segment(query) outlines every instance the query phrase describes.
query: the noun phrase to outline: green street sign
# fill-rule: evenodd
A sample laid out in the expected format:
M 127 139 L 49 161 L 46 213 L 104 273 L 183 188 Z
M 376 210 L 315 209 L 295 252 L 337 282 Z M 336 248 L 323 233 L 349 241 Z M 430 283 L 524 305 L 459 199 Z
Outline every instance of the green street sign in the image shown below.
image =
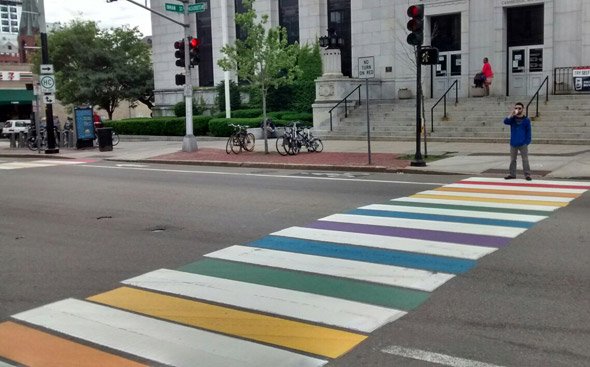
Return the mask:
M 206 3 L 196 3 L 194 4 L 190 4 L 188 8 L 189 12 L 189 13 L 193 13 L 198 12 L 196 13 L 204 12 L 206 9 Z
M 177 4 L 165 3 L 165 10 L 174 12 L 183 13 L 184 11 L 184 6 L 179 4 Z

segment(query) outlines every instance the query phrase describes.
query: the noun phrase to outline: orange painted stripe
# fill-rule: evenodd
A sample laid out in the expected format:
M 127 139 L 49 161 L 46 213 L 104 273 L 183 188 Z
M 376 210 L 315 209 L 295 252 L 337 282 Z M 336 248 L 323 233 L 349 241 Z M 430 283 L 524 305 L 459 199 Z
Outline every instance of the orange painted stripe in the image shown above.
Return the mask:
M 0 324 L 0 356 L 9 360 L 31 367 L 63 367 L 67 366 L 86 367 L 106 366 L 111 367 L 146 367 L 148 366 L 77 343 L 31 328 L 8 321 Z
M 445 187 L 441 187 L 433 190 L 439 191 L 460 192 L 481 193 L 485 193 L 505 195 L 514 195 L 537 196 L 556 197 L 577 198 L 581 194 L 573 193 L 567 193 L 545 192 L 526 191 L 518 190 L 503 190 L 487 189 L 467 188 Z

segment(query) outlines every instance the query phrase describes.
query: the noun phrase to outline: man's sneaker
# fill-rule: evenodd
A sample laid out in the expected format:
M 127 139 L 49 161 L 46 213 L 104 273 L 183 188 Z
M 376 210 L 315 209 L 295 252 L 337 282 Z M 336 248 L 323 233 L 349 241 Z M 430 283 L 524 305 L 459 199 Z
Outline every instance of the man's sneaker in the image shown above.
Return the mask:
M 526 180 L 529 181 L 533 180 L 532 179 L 530 176 L 526 176 Z
M 509 175 L 503 178 L 506 180 L 515 179 L 516 177 L 511 175 Z

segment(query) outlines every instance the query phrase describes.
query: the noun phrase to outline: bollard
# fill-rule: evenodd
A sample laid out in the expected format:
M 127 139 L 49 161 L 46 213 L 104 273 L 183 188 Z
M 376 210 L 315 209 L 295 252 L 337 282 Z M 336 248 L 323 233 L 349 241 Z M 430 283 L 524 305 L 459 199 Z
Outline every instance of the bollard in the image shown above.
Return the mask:
M 11 133 L 10 136 L 10 147 L 11 149 L 15 149 L 16 147 L 16 138 L 15 133 Z
M 64 148 L 65 144 L 65 133 L 64 131 L 60 131 L 59 134 L 59 146 L 60 148 Z
M 25 148 L 26 146 L 26 135 L 27 134 L 20 132 L 18 134 L 18 148 Z

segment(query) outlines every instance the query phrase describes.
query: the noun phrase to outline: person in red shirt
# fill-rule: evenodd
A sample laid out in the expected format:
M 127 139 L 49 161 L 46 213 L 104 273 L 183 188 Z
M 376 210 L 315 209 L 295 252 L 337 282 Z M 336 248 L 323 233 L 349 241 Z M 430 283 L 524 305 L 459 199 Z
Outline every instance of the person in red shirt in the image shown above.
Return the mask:
M 102 120 L 100 116 L 95 112 L 93 112 L 93 120 L 95 129 L 103 127 L 102 126 Z
M 483 63 L 482 72 L 486 78 L 486 79 L 484 83 L 485 93 L 486 96 L 489 96 L 491 83 L 493 78 L 493 73 L 491 65 L 489 62 L 487 57 L 483 58 Z

